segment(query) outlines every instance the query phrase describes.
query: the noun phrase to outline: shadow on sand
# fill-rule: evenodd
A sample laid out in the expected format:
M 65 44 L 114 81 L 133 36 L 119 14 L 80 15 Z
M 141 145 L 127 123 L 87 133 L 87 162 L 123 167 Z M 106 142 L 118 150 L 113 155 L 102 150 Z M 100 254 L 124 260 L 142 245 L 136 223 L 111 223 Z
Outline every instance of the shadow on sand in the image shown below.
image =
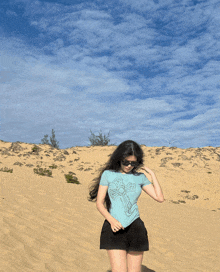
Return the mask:
M 143 265 L 142 264 L 142 268 L 141 272 L 157 272 L 154 270 L 150 269 Z M 112 270 L 108 270 L 105 272 L 112 272 Z

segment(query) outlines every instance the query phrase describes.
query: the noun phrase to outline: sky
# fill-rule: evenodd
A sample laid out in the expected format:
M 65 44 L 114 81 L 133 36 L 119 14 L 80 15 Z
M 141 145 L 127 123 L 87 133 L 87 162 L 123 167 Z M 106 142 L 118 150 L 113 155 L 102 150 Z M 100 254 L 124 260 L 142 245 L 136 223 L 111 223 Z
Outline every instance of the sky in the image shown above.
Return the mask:
M 105 135 L 109 134 L 110 144 L 118 145 L 123 141 L 130 139 L 147 146 L 175 146 L 181 148 L 212 146 L 220 147 L 220 2 L 216 0 L 203 1 L 175 0 L 93 0 L 1 0 L 0 11 L 0 139 L 9 142 L 22 142 L 39 144 L 46 133 L 50 137 L 53 128 L 60 148 L 63 149 L 75 146 L 89 146 L 91 133 Z

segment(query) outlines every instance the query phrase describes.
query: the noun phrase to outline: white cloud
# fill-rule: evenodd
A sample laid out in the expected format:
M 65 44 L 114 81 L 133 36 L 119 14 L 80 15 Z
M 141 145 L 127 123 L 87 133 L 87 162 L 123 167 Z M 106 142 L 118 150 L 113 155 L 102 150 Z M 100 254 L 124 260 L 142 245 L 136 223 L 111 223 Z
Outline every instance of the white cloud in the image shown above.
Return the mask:
M 7 15 L 13 17 L 17 17 L 18 16 L 16 12 L 11 10 L 7 10 L 6 13 Z

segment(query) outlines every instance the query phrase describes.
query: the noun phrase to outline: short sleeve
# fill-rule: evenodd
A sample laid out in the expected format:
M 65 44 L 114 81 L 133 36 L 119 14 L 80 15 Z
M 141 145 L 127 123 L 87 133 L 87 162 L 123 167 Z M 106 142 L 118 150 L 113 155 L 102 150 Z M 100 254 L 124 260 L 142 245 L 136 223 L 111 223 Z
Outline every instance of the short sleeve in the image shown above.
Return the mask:
M 142 187 L 146 185 L 150 185 L 151 183 L 145 175 L 146 174 L 142 174 L 143 178 L 142 176 L 142 186 L 140 187 Z
M 104 171 L 101 177 L 100 181 L 100 185 L 104 186 L 108 186 L 108 182 L 107 173 L 108 172 Z

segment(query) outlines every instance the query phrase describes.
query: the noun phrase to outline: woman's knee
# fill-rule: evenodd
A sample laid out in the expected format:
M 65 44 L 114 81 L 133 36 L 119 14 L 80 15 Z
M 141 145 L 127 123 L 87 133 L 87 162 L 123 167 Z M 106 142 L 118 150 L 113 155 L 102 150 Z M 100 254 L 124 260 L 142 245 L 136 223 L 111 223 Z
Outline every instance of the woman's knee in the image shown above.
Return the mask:
M 127 252 L 124 250 L 107 250 L 110 261 L 111 266 L 112 270 L 112 272 L 127 272 Z
M 127 262 L 128 272 L 141 272 L 142 261 L 143 259 L 143 253 L 145 252 L 129 251 L 127 255 Z

